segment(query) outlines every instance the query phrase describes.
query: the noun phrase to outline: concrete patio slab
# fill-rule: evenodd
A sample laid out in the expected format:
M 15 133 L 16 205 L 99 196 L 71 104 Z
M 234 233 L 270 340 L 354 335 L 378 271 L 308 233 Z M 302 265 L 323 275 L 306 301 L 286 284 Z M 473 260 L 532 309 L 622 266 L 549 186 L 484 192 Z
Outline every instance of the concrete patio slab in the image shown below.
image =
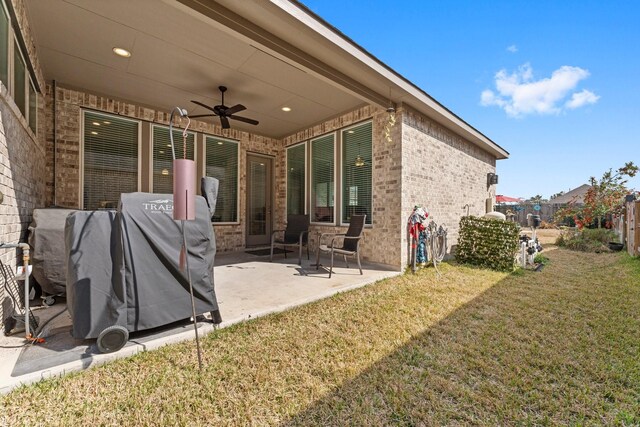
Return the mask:
M 258 256 L 241 252 L 217 255 L 215 277 L 217 295 L 223 322 L 219 327 L 225 327 L 247 320 L 288 309 L 400 274 L 377 265 L 363 263 L 363 275 L 359 274 L 357 267 L 346 268 L 342 260 L 337 260 L 333 275 L 330 280 L 326 268 L 322 267 L 318 270 L 310 264 L 315 261 L 303 260 L 302 266 L 297 264 L 297 257 L 291 256 L 286 260 L 282 254 L 274 256 L 274 262 L 269 262 L 269 256 Z M 128 344 L 118 352 L 100 355 L 93 340 L 77 340 L 70 337 L 71 318 L 65 310 L 64 299 L 52 307 L 39 307 L 34 310 L 41 324 L 52 318 L 42 331 L 42 335 L 47 340 L 42 344 L 22 346 L 25 342 L 20 333 L 9 337 L 0 336 L 0 393 L 6 393 L 17 386 L 38 381 L 46 378 L 84 369 L 138 353 L 194 338 L 193 326 L 190 322 L 180 322 L 161 328 L 131 334 Z M 201 321 L 198 328 L 201 336 L 214 330 L 213 324 Z

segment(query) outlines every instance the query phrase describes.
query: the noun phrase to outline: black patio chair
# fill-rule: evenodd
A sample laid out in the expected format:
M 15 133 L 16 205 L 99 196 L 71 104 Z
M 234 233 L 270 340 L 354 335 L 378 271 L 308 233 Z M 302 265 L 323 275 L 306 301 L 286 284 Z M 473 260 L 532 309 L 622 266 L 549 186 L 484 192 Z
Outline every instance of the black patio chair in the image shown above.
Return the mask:
M 285 230 L 274 230 L 271 237 L 271 246 L 270 261 L 273 261 L 273 254 L 274 246 L 282 246 L 284 251 L 285 259 L 287 256 L 287 252 L 286 248 L 290 246 L 298 246 L 299 257 L 298 262 L 301 266 L 302 250 L 303 245 L 306 245 L 307 249 L 307 256 L 309 260 L 308 233 L 310 220 L 308 215 L 296 214 L 292 214 L 287 217 L 287 224 Z M 276 238 L 277 233 L 284 233 L 281 239 Z
M 361 276 L 363 274 L 360 259 L 360 242 L 363 236 L 363 231 L 366 219 L 366 215 L 352 215 L 349 227 L 346 234 L 325 233 L 321 234 L 318 243 L 319 244 L 317 254 L 316 269 L 319 269 L 320 265 L 319 261 L 321 252 L 331 253 L 331 262 L 329 272 L 329 278 L 331 278 L 334 261 L 334 254 L 342 254 L 347 268 L 349 268 L 346 256 L 355 256 L 357 261 Z M 327 236 L 331 236 L 330 244 L 322 244 L 322 239 Z M 336 241 L 342 239 L 342 246 L 337 246 Z

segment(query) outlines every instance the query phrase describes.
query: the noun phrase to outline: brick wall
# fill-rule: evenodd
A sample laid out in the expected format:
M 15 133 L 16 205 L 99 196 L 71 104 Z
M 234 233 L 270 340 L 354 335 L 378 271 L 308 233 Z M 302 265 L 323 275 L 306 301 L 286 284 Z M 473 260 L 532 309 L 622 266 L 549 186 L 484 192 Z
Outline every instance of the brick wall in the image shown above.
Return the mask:
M 393 141 L 389 144 L 384 137 L 384 126 L 388 119 L 388 114 L 382 109 L 372 106 L 364 106 L 351 112 L 321 123 L 283 139 L 284 148 L 346 127 L 365 120 L 372 119 L 373 126 L 372 179 L 372 226 L 365 228 L 364 239 L 361 243 L 363 259 L 400 268 L 400 246 L 390 243 L 400 239 L 401 219 L 399 209 L 393 208 L 400 206 L 401 194 L 399 190 L 401 181 L 400 134 L 399 122 L 393 129 Z M 312 225 L 310 229 L 311 248 L 316 247 L 317 232 L 338 233 L 345 233 L 348 227 Z M 286 205 L 284 201 L 286 190 L 286 164 L 283 164 L 278 172 L 278 188 L 282 189 L 283 211 L 282 218 L 286 216 Z
M 485 212 L 485 200 L 490 197 L 494 197 L 495 187 L 487 188 L 487 174 L 491 172 L 495 173 L 495 157 L 412 109 L 405 106 L 402 121 L 402 217 L 405 222 L 416 204 L 426 207 L 430 215 L 429 219 L 448 228 L 448 249 L 457 242 L 460 216 L 466 215 L 465 205 L 469 203 L 469 214 L 482 216 Z M 408 256 L 406 231 L 402 233 L 402 263 L 406 265 Z
M 362 244 L 364 259 L 401 268 L 407 261 L 406 219 L 416 203 L 426 206 L 435 221 L 449 227 L 449 246 L 457 241 L 459 217 L 467 212 L 462 206 L 470 204 L 470 214 L 484 214 L 485 199 L 493 196 L 493 188 L 486 189 L 486 174 L 495 171 L 495 157 L 406 106 L 397 112 L 397 125 L 392 129 L 392 141 L 388 142 L 384 137 L 384 128 L 389 116 L 384 110 L 371 106 L 364 106 L 279 140 L 264 137 L 231 129 L 227 131 L 206 122 L 194 122 L 192 129 L 202 132 L 238 140 L 240 145 L 239 202 L 239 224 L 214 226 L 220 251 L 235 251 L 245 248 L 246 230 L 246 156 L 248 152 L 267 154 L 274 157 L 275 180 L 274 185 L 274 229 L 283 229 L 286 217 L 286 147 L 332 132 L 371 118 L 373 125 L 373 211 L 372 226 L 365 230 L 365 238 Z M 58 87 L 56 96 L 58 137 L 56 193 L 58 206 L 78 207 L 80 186 L 80 117 L 82 107 L 162 124 L 168 124 L 168 113 L 72 89 Z M 336 226 L 312 226 L 310 236 L 314 248 L 317 232 L 344 232 L 347 228 Z M 52 147 L 52 114 L 49 110 L 47 136 Z M 52 87 L 47 85 L 47 105 L 52 106 Z M 52 201 L 53 182 L 48 180 L 48 201 Z M 47 170 L 51 176 L 53 156 L 49 156 Z
M 38 130 L 37 135 L 32 132 L 3 82 L 0 86 L 0 190 L 4 196 L 0 209 L 0 241 L 14 243 L 24 241 L 25 233 L 31 220 L 31 215 L 34 208 L 43 207 L 45 203 L 45 162 L 46 152 L 44 140 L 45 121 L 44 116 L 45 107 L 42 96 L 38 96 L 38 105 L 37 116 Z M 42 81 L 42 75 L 37 58 L 33 41 L 31 37 L 22 2 L 14 0 L 12 4 L 16 15 L 18 27 L 27 47 L 27 53 L 34 67 L 37 80 Z M 19 251 L 13 250 L 0 250 L 0 260 L 14 267 L 18 261 Z M 4 286 L 0 286 L 0 319 L 4 318 L 3 308 L 8 301 L 4 291 Z
M 57 141 L 55 159 L 56 178 L 55 183 L 55 202 L 58 206 L 78 208 L 80 201 L 80 137 L 81 115 L 84 108 L 141 120 L 151 123 L 169 125 L 169 113 L 144 107 L 128 102 L 58 86 L 55 92 Z M 260 153 L 275 157 L 274 167 L 278 170 L 282 168 L 282 145 L 281 141 L 231 129 L 224 130 L 219 126 L 204 122 L 193 120 L 189 129 L 196 131 L 239 141 L 239 193 L 240 197 L 239 224 L 215 226 L 216 237 L 219 251 L 232 251 L 244 248 L 246 232 L 245 228 L 246 160 L 247 152 Z M 54 190 L 53 171 L 54 167 L 53 144 L 53 86 L 47 85 L 46 95 L 47 103 L 47 139 L 49 150 L 47 161 L 47 200 L 50 205 L 54 203 Z M 283 219 L 279 216 L 283 210 L 284 197 L 275 197 L 275 223 L 282 223 Z

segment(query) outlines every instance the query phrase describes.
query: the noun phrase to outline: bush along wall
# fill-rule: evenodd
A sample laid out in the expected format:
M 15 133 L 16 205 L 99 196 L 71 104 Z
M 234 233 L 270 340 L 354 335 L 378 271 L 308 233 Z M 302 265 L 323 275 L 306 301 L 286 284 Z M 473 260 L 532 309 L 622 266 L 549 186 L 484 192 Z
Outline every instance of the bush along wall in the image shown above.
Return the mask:
M 502 271 L 512 271 L 515 266 L 515 256 L 519 247 L 519 226 L 512 222 L 508 222 L 492 219 L 467 216 L 461 218 L 458 244 L 456 252 L 456 260 L 461 263 L 470 264 Z

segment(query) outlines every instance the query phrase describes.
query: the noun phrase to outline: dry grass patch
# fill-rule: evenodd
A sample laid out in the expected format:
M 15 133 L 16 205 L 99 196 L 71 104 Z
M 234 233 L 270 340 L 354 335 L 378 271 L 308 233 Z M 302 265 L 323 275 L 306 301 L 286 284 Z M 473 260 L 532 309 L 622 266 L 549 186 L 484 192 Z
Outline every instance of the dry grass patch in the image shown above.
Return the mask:
M 542 273 L 506 274 L 443 264 L 443 276 L 436 279 L 433 270 L 398 277 L 283 313 L 221 330 L 205 338 L 206 371 L 199 375 L 192 343 L 171 346 L 80 373 L 18 389 L 1 400 L 8 425 L 346 425 L 523 424 L 639 424 L 640 402 L 640 343 L 640 268 L 637 261 L 613 254 L 579 254 L 562 250 L 548 252 L 551 263 Z

